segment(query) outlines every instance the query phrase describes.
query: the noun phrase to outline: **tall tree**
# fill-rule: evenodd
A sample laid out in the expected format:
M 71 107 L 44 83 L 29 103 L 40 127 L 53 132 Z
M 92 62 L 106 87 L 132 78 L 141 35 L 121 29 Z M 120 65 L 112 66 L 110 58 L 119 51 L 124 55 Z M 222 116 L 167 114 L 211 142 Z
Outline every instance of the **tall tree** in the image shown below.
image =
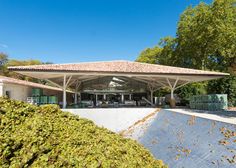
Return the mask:
M 194 8 L 190 7 L 181 15 L 178 25 L 177 34 L 177 46 L 175 52 L 174 50 L 175 59 L 178 63 L 182 63 L 186 59 L 192 58 L 191 59 L 188 66 L 200 69 L 208 69 L 213 70 L 228 71 L 228 69 L 233 63 L 236 56 L 236 43 L 235 45 L 236 37 L 236 11 L 235 0 L 215 0 L 212 4 L 208 5 L 204 3 L 201 3 Z
M 160 54 L 158 63 L 164 65 L 179 66 L 181 65 L 176 65 L 174 58 L 173 60 L 174 54 L 173 50 L 174 51 L 176 47 L 176 39 L 172 37 L 168 36 L 169 37 L 162 38 L 159 43 L 159 46 L 162 47 L 162 52 Z
M 160 56 L 162 50 L 163 49 L 158 46 L 156 46 L 152 48 L 148 48 L 141 52 L 141 53 L 137 59 L 135 60 L 138 62 L 142 62 L 154 64 L 158 63 L 158 60 Z
M 233 75 L 223 80 L 216 80 L 212 85 L 210 81 L 208 86 L 203 83 L 201 89 L 202 91 L 204 87 L 212 87 L 208 89 L 209 93 L 227 93 L 232 91 L 236 91 L 234 87 L 236 79 L 234 75 L 236 74 L 236 0 L 214 0 L 211 4 L 201 3 L 194 7 L 188 7 L 181 16 L 179 21 L 175 38 L 168 37 L 161 39 L 158 47 L 163 49 L 158 55 L 158 57 L 151 57 L 157 60 L 152 59 L 151 62 L 167 65 L 200 69 L 221 71 L 225 72 L 229 72 Z M 180 89 L 179 92 L 187 98 L 190 90 L 192 89 L 185 87 L 191 87 L 191 84 Z M 142 60 L 149 60 L 150 55 L 146 52 L 142 52 Z M 223 89 L 217 91 L 217 85 L 220 85 L 230 87 L 227 91 Z M 232 98 L 233 93 L 228 95 L 231 103 L 236 105 L 236 100 Z M 229 80 L 232 85 L 226 85 Z

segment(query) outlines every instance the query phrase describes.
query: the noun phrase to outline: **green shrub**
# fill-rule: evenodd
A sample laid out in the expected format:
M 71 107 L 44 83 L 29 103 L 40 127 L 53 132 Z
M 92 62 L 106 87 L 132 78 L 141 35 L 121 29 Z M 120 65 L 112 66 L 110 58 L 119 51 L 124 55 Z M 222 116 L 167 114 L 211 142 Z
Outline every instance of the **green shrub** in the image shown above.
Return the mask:
M 208 87 L 208 93 L 211 94 L 227 94 L 228 96 L 228 100 L 229 106 L 236 106 L 236 76 L 231 74 L 230 76 L 223 78 L 222 78 L 215 80 L 209 81 L 208 84 L 207 89 Z
M 156 167 L 158 168 L 165 167 L 161 160 L 155 160 L 153 156 L 143 147 L 133 140 L 124 138 L 104 128 L 98 127 L 90 121 L 68 113 L 62 112 L 56 105 L 46 105 L 38 107 L 17 101 L 13 101 L 0 97 L 0 167 L 68 167 Z
M 186 105 L 189 104 L 190 99 L 193 95 L 197 95 L 206 94 L 206 82 L 200 82 L 198 83 L 194 83 L 186 85 L 182 87 L 181 87 L 175 91 L 180 97 L 181 99 L 181 103 L 182 105 Z

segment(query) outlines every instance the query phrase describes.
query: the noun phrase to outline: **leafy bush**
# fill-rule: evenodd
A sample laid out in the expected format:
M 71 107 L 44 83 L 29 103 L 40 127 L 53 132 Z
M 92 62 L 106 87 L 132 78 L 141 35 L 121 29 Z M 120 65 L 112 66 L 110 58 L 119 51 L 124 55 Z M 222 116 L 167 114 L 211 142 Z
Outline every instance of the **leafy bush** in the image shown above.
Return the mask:
M 195 83 L 189 84 L 180 88 L 176 90 L 176 93 L 180 96 L 181 100 L 181 104 L 184 105 L 190 104 L 189 103 L 190 98 L 194 95 L 206 94 L 206 82 L 202 82 L 200 83 Z
M 211 94 L 211 93 L 214 94 L 214 93 L 227 94 L 228 96 L 229 107 L 230 106 L 236 106 L 236 75 L 230 75 L 230 76 L 223 78 L 215 80 L 213 80 L 208 82 L 208 93 Z
M 63 112 L 56 106 L 50 105 L 46 105 L 38 107 L 17 101 L 13 101 L 0 97 L 0 167 L 83 167 L 159 167 L 157 168 L 165 167 L 161 160 L 155 160 L 151 154 L 143 147 L 136 142 L 130 139 L 126 139 L 104 128 L 98 127 L 90 121 L 68 113 Z

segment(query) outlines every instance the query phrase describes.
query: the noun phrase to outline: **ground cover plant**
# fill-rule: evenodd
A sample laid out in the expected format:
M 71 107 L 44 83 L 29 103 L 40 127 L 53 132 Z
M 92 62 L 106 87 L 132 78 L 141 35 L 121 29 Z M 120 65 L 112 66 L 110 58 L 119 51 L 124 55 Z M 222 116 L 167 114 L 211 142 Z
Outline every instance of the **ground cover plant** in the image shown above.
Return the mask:
M 160 168 L 165 167 L 161 160 L 155 160 L 154 158 L 146 149 L 136 142 L 130 139 L 126 139 L 104 128 L 97 127 L 94 123 L 88 120 L 80 118 L 71 114 L 63 112 L 56 106 L 48 105 L 38 107 L 36 106 L 17 101 L 13 101 L 5 98 L 0 98 L 0 167 L 73 167 L 155 167 Z

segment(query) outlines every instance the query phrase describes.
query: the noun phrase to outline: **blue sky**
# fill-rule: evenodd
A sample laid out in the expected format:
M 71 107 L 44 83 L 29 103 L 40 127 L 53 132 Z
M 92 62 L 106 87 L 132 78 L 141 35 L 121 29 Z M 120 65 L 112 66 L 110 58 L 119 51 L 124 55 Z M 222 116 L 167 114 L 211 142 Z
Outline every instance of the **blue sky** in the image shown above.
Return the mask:
M 135 60 L 136 58 L 143 49 L 156 45 L 162 37 L 169 36 L 175 36 L 176 28 L 180 14 L 190 5 L 195 5 L 199 3 L 199 0 L 82 0 L 0 0 L 0 52 L 5 52 L 12 58 L 24 60 L 27 59 L 35 59 L 57 63 L 82 62 L 108 60 Z

